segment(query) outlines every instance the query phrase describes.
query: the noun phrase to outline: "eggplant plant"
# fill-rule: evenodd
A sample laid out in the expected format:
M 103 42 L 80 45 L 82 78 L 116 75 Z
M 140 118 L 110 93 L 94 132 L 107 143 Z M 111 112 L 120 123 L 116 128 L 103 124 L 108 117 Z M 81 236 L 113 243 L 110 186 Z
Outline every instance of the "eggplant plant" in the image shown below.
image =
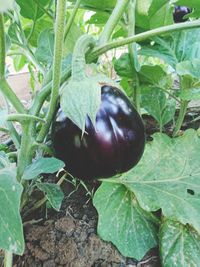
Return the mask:
M 0 90 L 1 96 L 0 121 L 0 131 L 8 136 L 8 141 L 0 143 L 0 247 L 4 252 L 4 267 L 12 267 L 13 254 L 23 255 L 25 247 L 22 219 L 28 205 L 32 211 L 48 201 L 55 210 L 59 211 L 64 195 L 60 187 L 65 177 L 60 178 L 56 184 L 44 181 L 42 174 L 55 173 L 64 169 L 76 178 L 84 180 L 99 179 L 102 183 L 95 193 L 93 203 L 99 214 L 97 232 L 102 239 L 112 242 L 123 255 L 140 260 L 152 248 L 158 245 L 162 266 L 199 266 L 200 244 L 200 169 L 199 165 L 200 149 L 199 132 L 191 128 L 184 132 L 182 126 L 190 103 L 200 99 L 200 19 L 200 3 L 187 0 L 162 1 L 152 0 L 130 0 L 95 1 L 85 0 L 28 0 L 0 0 Z M 17 72 L 25 66 L 29 69 L 32 91 L 32 100 L 27 108 L 8 83 L 9 70 L 6 61 L 6 57 L 11 57 Z M 115 69 L 115 79 L 106 76 L 101 72 L 102 58 L 111 50 L 120 51 L 123 46 L 123 52 L 120 56 L 109 58 L 108 66 Z M 155 119 L 157 131 L 145 145 L 145 124 L 141 121 L 144 113 Z M 189 21 L 174 24 L 173 15 L 175 6 L 187 6 Z M 36 199 L 34 203 L 29 202 L 35 190 L 43 191 L 44 199 Z M 35 79 L 40 84 L 40 88 L 35 90 Z M 170 137 L 165 128 L 170 124 Z M 86 21 L 85 14 L 91 16 Z

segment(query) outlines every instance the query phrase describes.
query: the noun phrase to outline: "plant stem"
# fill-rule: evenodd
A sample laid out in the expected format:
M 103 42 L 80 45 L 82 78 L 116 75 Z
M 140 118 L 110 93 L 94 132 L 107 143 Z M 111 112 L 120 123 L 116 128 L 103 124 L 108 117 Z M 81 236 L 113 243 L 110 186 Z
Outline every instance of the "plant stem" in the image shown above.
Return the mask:
M 112 33 L 120 19 L 122 15 L 130 0 L 117 0 L 117 2 L 113 11 L 107 22 L 101 35 L 99 40 L 99 44 L 102 45 L 106 44 L 109 40 L 112 34 Z
M 32 133 L 30 130 L 30 123 L 26 123 L 22 125 L 22 132 L 21 145 L 19 151 L 18 157 L 17 172 L 17 180 L 20 182 L 25 169 L 31 162 L 32 158 L 32 153 L 31 149 L 33 141 L 32 134 Z
M 138 56 L 135 54 L 136 50 L 136 43 L 132 43 L 128 45 L 128 49 L 129 53 L 131 66 L 133 74 L 133 77 L 136 76 L 136 81 L 131 84 L 133 84 L 134 96 L 134 103 L 137 111 L 140 113 L 140 93 L 139 80 L 137 76 L 135 65 L 135 61 L 134 58 Z M 134 36 L 135 34 L 135 19 L 136 1 L 138 0 L 131 0 L 129 4 L 128 15 L 128 36 Z
M 112 49 L 129 44 L 133 42 L 138 42 L 138 43 L 155 36 L 171 32 L 178 30 L 188 29 L 191 28 L 200 27 L 200 22 L 198 21 L 194 21 L 192 22 L 181 23 L 179 24 L 161 27 L 157 29 L 152 30 L 126 38 L 112 42 L 97 48 L 93 50 L 90 54 L 86 55 L 86 60 L 89 64 L 90 63 L 97 59 L 98 57 L 99 56 Z M 31 110 L 31 114 L 35 114 L 35 111 L 39 112 L 43 104 L 43 103 L 50 93 L 52 88 L 52 84 L 50 81 L 44 88 L 36 97 L 37 101 L 35 101 L 32 105 Z M 62 79 L 63 83 L 67 78 L 69 78 L 71 72 L 71 68 L 64 73 L 62 75 Z
M 184 100 L 181 101 L 181 102 L 179 114 L 176 122 L 175 128 L 173 134 L 174 137 L 177 136 L 180 130 L 185 117 L 188 105 L 188 101 Z
M 35 121 L 44 123 L 47 122 L 43 119 L 39 117 L 33 115 L 25 114 L 9 114 L 11 115 L 7 115 L 7 121 L 16 121 L 22 123 L 31 121 Z
M 6 54 L 5 47 L 5 40 L 4 23 L 3 15 L 4 14 L 0 13 L 0 80 L 4 78 L 5 76 L 5 58 Z
M 126 45 L 131 43 L 136 42 L 138 43 L 156 36 L 176 31 L 187 29 L 200 27 L 200 20 L 194 20 L 196 21 L 189 22 L 179 23 L 171 25 L 160 27 L 156 29 L 151 30 L 132 36 L 122 39 L 111 42 L 104 45 L 102 45 L 95 49 L 91 53 L 87 55 L 87 58 L 88 62 L 92 62 L 102 54 L 112 49 Z
M 5 250 L 4 257 L 4 267 L 12 267 L 13 257 L 13 256 L 12 252 L 6 251 Z
M 81 81 L 86 77 L 85 74 L 85 68 L 86 62 L 85 55 L 89 48 L 93 48 L 95 45 L 95 41 L 93 37 L 89 35 L 85 34 L 86 35 L 82 35 L 78 40 L 74 48 L 72 62 L 72 79 Z
M 82 0 L 77 0 L 72 12 L 68 20 L 66 25 L 64 37 L 64 42 L 66 39 L 72 24 L 79 8 L 80 4 Z
M 22 113 L 26 113 L 26 112 L 23 105 L 19 99 L 13 91 L 12 89 L 4 78 L 2 79 L 0 79 L 0 90 L 8 101 L 11 103 L 16 110 L 17 112 Z
M 66 0 L 59 0 L 57 3 L 56 17 L 55 30 L 55 44 L 54 49 L 53 70 L 53 82 L 51 96 L 49 109 L 46 118 L 47 123 L 42 127 L 37 139 L 38 142 L 43 142 L 44 139 L 49 130 L 55 111 L 58 99 L 61 77 L 61 65 L 63 49 L 64 31 L 65 20 L 66 6 Z

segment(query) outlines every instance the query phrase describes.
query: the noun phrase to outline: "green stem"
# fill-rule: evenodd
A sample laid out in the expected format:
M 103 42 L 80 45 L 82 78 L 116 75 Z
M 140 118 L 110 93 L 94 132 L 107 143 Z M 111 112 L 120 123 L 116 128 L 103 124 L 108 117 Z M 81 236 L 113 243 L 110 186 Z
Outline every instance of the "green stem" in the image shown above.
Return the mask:
M 7 121 L 16 121 L 22 123 L 28 122 L 31 121 L 35 121 L 44 123 L 47 122 L 43 119 L 39 117 L 33 115 L 25 114 L 10 114 L 12 115 L 7 115 Z
M 4 267 L 12 267 L 13 260 L 13 256 L 12 252 L 6 251 L 5 250 L 4 257 Z
M 129 4 L 128 15 L 128 36 L 134 36 L 135 34 L 135 18 L 136 4 L 137 0 L 131 0 Z M 137 111 L 140 113 L 140 93 L 139 80 L 136 73 L 136 80 L 133 84 L 134 98 L 134 103 Z M 132 68 L 133 76 L 134 77 L 136 72 L 135 67 L 135 63 L 134 59 L 137 55 L 135 54 L 136 48 L 136 43 L 132 43 L 128 45 L 128 49 L 129 53 L 131 68 Z
M 93 37 L 89 35 L 85 34 L 80 37 L 76 43 L 73 53 L 72 66 L 72 79 L 79 81 L 83 80 L 86 76 L 85 75 L 85 68 L 86 62 L 85 55 L 89 48 L 93 48 L 95 45 L 95 41 Z
M 179 114 L 176 122 L 175 128 L 173 134 L 174 137 L 177 136 L 180 130 L 184 120 L 184 116 L 185 117 L 188 105 L 188 101 L 182 100 L 181 102 Z
M 138 43 L 150 38 L 160 35 L 176 31 L 187 29 L 200 27 L 200 20 L 196 20 L 196 21 L 180 23 L 175 24 L 161 27 L 151 30 L 132 36 L 122 39 L 111 42 L 104 45 L 102 45 L 95 49 L 90 53 L 87 57 L 88 62 L 92 62 L 102 54 L 103 54 L 109 50 L 126 45 L 130 44 L 131 43 L 136 42 Z
M 66 6 L 66 0 L 61 0 L 57 2 L 56 18 L 55 29 L 55 45 L 54 49 L 53 70 L 53 83 L 51 96 L 49 109 L 46 118 L 47 123 L 42 127 L 37 139 L 38 142 L 42 142 L 46 136 L 49 130 L 55 111 L 58 99 L 61 77 L 61 65 L 63 49 L 64 31 L 65 20 Z
M 4 78 L 5 76 L 5 58 L 6 54 L 5 47 L 5 40 L 4 23 L 3 14 L 0 13 L 0 80 Z
M 25 109 L 24 108 L 24 107 L 19 99 L 13 91 L 5 79 L 0 79 L 0 90 L 8 101 L 11 103 L 16 110 L 17 112 L 22 113 L 26 113 Z
M 33 141 L 32 134 L 32 133 L 30 130 L 30 123 L 26 123 L 22 125 L 22 133 L 21 144 L 18 156 L 17 173 L 17 180 L 20 182 L 25 169 L 31 162 L 32 158 L 32 153 L 31 149 Z
M 114 9 L 107 22 L 101 35 L 99 40 L 99 44 L 102 45 L 106 44 L 109 40 L 113 32 L 113 31 L 118 23 L 122 15 L 130 0 L 117 0 L 117 2 Z
M 112 49 L 129 44 L 133 42 L 138 42 L 138 43 L 155 36 L 171 32 L 178 30 L 188 29 L 191 28 L 200 27 L 200 22 L 198 21 L 193 21 L 195 22 L 190 22 L 177 24 L 168 26 L 161 27 L 157 29 L 152 30 L 126 38 L 112 42 L 109 43 L 103 46 L 97 48 L 93 50 L 90 54 L 86 55 L 86 60 L 89 64 L 90 63 L 97 59 L 98 57 L 99 56 Z M 39 112 L 43 103 L 50 93 L 52 87 L 52 83 L 48 83 L 45 87 L 36 97 L 37 101 L 34 102 L 31 109 L 31 114 L 35 114 L 34 111 L 36 110 Z M 62 78 L 63 81 L 68 78 L 69 78 L 71 70 L 70 69 L 66 71 L 68 72 L 63 73 Z
M 68 20 L 66 25 L 64 37 L 64 42 L 66 39 L 72 24 L 79 8 L 80 4 L 82 0 L 77 0 L 72 12 Z

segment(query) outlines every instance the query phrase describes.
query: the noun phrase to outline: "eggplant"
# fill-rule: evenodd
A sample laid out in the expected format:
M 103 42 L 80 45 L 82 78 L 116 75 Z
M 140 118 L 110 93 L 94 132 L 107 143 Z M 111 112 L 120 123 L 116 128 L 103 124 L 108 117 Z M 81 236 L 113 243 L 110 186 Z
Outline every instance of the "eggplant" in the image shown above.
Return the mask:
M 184 16 L 190 13 L 191 13 L 191 9 L 187 8 L 189 7 L 183 6 L 175 6 L 173 14 L 173 18 L 175 23 L 177 23 L 184 22 L 188 20 L 187 18 L 184 18 Z
M 105 85 L 101 87 L 101 105 L 96 117 L 96 123 L 94 126 L 89 117 L 86 117 L 85 133 L 82 138 L 82 132 L 68 117 L 67 119 L 60 107 L 55 121 L 52 126 L 52 142 L 56 157 L 64 161 L 66 165 L 66 170 L 73 176 L 83 180 L 90 180 L 102 177 L 106 178 L 127 171 L 138 163 L 143 153 L 145 144 L 145 132 L 142 120 L 138 113 L 132 105 L 130 101 L 120 89 L 109 85 Z

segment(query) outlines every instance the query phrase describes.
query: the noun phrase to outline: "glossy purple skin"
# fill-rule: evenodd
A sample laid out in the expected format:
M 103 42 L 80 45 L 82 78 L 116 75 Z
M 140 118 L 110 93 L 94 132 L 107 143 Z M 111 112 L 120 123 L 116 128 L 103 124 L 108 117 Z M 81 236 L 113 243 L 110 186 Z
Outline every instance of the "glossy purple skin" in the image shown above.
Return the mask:
M 176 6 L 173 13 L 174 22 L 177 23 L 184 22 L 188 20 L 189 19 L 184 19 L 184 16 L 190 13 L 191 13 L 191 11 L 188 7 L 182 6 Z
M 81 130 L 73 123 L 69 119 L 65 117 L 61 109 L 59 110 L 56 121 L 53 125 L 52 137 L 53 145 L 55 150 L 56 156 L 65 162 L 67 171 L 73 175 L 73 176 L 83 180 L 89 180 L 101 177 L 110 177 L 116 174 L 124 172 L 128 170 L 138 163 L 143 153 L 145 144 L 145 133 L 143 123 L 139 115 L 123 92 L 115 87 L 107 86 L 103 86 L 101 89 L 101 105 L 96 118 L 96 131 L 89 118 L 86 119 L 86 132 L 81 140 Z

